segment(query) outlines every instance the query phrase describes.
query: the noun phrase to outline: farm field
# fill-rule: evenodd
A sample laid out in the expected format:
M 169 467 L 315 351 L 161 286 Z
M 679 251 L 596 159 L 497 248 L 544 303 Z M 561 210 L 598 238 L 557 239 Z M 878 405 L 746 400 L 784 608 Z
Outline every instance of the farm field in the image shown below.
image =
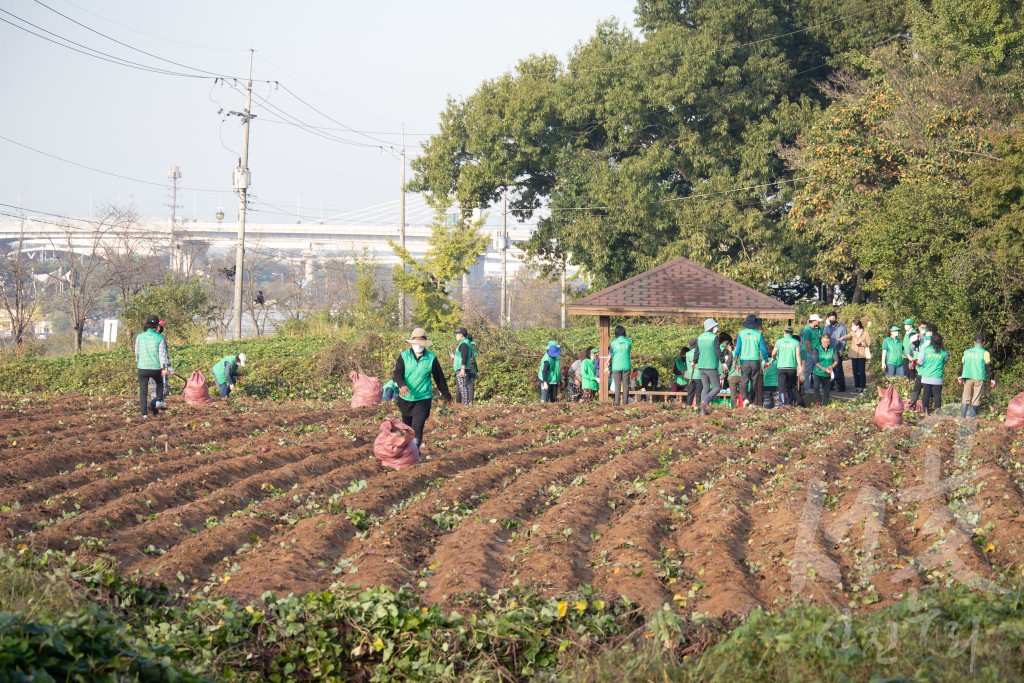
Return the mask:
M 302 594 L 336 584 L 407 587 L 426 603 L 455 609 L 467 594 L 530 586 L 542 595 L 561 596 L 588 585 L 607 601 L 625 596 L 650 614 L 669 604 L 680 614 L 720 617 L 806 601 L 854 609 L 889 606 L 919 588 L 965 584 L 996 590 L 1005 570 L 1018 566 L 1024 553 L 1023 472 L 1024 439 L 991 420 L 972 425 L 939 415 L 883 433 L 872 424 L 870 405 L 837 406 L 827 411 L 719 411 L 704 419 L 673 403 L 629 406 L 533 405 L 438 408 L 428 424 L 424 464 L 394 473 L 380 468 L 370 450 L 381 420 L 397 412 L 390 406 L 354 410 L 325 403 L 266 403 L 248 399 L 201 408 L 175 403 L 166 415 L 140 424 L 131 401 L 122 398 L 71 396 L 44 399 L 0 397 L 0 520 L 9 549 L 60 550 L 85 560 L 103 555 L 116 557 L 122 574 L 248 602 L 267 592 Z

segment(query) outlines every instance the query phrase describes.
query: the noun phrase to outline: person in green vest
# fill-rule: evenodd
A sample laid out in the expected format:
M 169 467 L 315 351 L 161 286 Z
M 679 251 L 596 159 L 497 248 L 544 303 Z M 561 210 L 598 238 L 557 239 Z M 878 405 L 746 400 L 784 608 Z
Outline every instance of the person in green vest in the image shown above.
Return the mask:
M 779 397 L 783 406 L 795 407 L 798 402 L 798 378 L 803 372 L 803 365 L 800 355 L 800 341 L 793 335 L 793 326 L 788 326 L 783 329 L 785 333 L 775 342 L 772 353 L 772 357 L 776 364 L 778 375 Z
M 907 318 L 903 324 L 904 330 L 903 345 L 903 361 L 904 371 L 903 376 L 910 378 L 914 378 L 916 374 L 914 371 L 913 360 L 914 356 L 913 347 L 916 337 L 915 330 L 915 320 L 912 318 Z
M 769 358 L 768 362 L 764 364 L 762 378 L 763 386 L 762 399 L 762 407 L 769 409 L 774 409 L 777 403 L 779 380 L 777 361 L 772 355 L 774 352 L 774 346 L 769 351 Z
M 712 401 L 718 396 L 721 391 L 720 373 L 727 372 L 727 368 L 723 365 L 721 344 L 718 334 L 719 326 L 715 318 L 709 318 L 704 321 L 704 332 L 698 337 L 691 367 L 697 371 L 702 385 L 702 392 L 700 398 L 701 412 L 704 416 L 710 414 Z
M 812 314 L 800 335 L 801 349 L 801 358 L 804 366 L 803 379 L 805 393 L 813 390 L 813 373 L 816 363 L 816 353 L 823 335 L 821 327 L 822 318 L 817 314 Z
M 560 358 L 562 351 L 561 346 L 554 340 L 548 342 L 545 353 L 540 362 L 537 376 L 540 383 L 540 403 L 552 403 L 557 401 L 558 388 L 561 381 L 561 371 Z
M 727 385 L 729 389 L 731 402 L 733 408 L 739 408 L 743 400 L 743 392 L 741 388 L 741 383 L 743 383 L 743 377 L 736 359 L 735 349 L 732 338 L 727 334 L 721 334 L 720 336 L 723 355 L 723 364 L 728 370 L 727 376 L 723 379 L 723 383 Z
M 212 373 L 220 389 L 220 395 L 223 399 L 229 397 L 238 379 L 238 368 L 244 367 L 247 359 L 244 353 L 229 355 L 224 357 L 213 366 Z
M 700 402 L 702 391 L 702 383 L 698 372 L 695 367 L 694 357 L 697 351 L 697 338 L 690 339 L 689 348 L 685 354 L 686 375 L 687 405 L 697 407 Z
M 963 387 L 961 406 L 961 418 L 967 417 L 969 409 L 971 418 L 977 418 L 985 384 L 987 379 L 991 388 L 995 387 L 994 371 L 990 353 L 983 346 L 985 340 L 984 335 L 979 333 L 975 338 L 973 346 L 964 352 L 960 375 L 957 382 Z
M 685 391 L 688 381 L 689 369 L 687 359 L 687 355 L 690 349 L 686 346 L 681 347 L 678 355 L 673 362 L 673 383 L 669 390 L 676 392 L 680 392 Z
M 599 355 L 599 349 L 590 346 L 586 357 L 581 364 L 582 384 L 582 400 L 586 403 L 592 402 L 598 390 L 599 390 L 598 377 L 596 362 Z
M 457 341 L 456 349 L 452 355 L 456 384 L 458 402 L 464 404 L 472 404 L 475 396 L 475 382 L 478 372 L 476 357 L 476 347 L 466 328 L 461 327 L 455 330 L 455 337 Z
M 615 396 L 614 401 L 615 405 L 626 405 L 629 400 L 630 381 L 632 368 L 631 357 L 632 341 L 626 337 L 626 332 L 623 326 L 616 326 L 615 331 L 615 338 L 610 345 L 610 352 L 611 356 L 610 367 L 613 382 L 615 386 Z
M 139 406 L 142 418 L 147 420 L 150 410 L 156 415 L 158 408 L 166 406 L 162 402 L 164 379 L 167 374 L 170 363 L 166 342 L 162 334 L 157 331 L 160 322 L 158 316 L 153 315 L 148 317 L 144 325 L 144 330 L 135 339 L 134 349 L 137 362 L 137 375 L 139 390 Z M 156 386 L 156 398 L 151 402 L 147 402 L 150 380 L 153 380 Z
M 739 371 L 742 377 L 740 385 L 744 403 L 748 408 L 752 406 L 759 386 L 762 380 L 762 369 L 764 364 L 770 361 L 770 356 L 762 333 L 758 330 L 759 322 L 754 314 L 750 314 L 745 319 L 736 340 L 734 365 Z
M 919 354 L 920 361 L 918 372 L 921 381 L 923 393 L 922 398 L 923 410 L 926 414 L 939 411 L 942 403 L 941 396 L 945 368 L 948 362 L 948 351 L 944 346 L 943 337 L 935 330 L 928 339 Z
M 392 402 L 398 396 L 399 390 L 397 385 L 392 378 L 382 386 L 382 402 Z
M 829 406 L 830 400 L 831 386 L 835 367 L 838 361 L 834 350 L 831 344 L 831 338 L 827 335 L 822 335 L 814 357 L 814 368 L 812 374 L 813 390 L 816 406 Z
M 435 384 L 447 403 L 452 403 L 452 398 L 442 368 L 436 356 L 427 348 L 432 344 L 423 328 L 415 328 L 407 342 L 410 346 L 397 357 L 392 379 L 400 391 L 396 403 L 401 415 L 401 420 L 413 429 L 415 443 L 422 448 L 425 423 L 430 415 Z
M 907 360 L 904 355 L 906 348 L 905 344 L 900 339 L 900 327 L 896 325 L 890 326 L 890 335 L 882 342 L 882 356 L 881 360 L 883 368 L 887 377 L 906 377 L 906 364 Z

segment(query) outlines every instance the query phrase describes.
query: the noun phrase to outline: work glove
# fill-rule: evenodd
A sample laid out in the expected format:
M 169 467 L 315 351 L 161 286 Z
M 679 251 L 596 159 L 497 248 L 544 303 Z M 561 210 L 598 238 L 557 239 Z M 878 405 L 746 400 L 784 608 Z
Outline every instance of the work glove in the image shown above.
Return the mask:
M 549 384 L 546 382 L 542 382 L 541 386 L 543 390 L 547 390 L 549 388 Z

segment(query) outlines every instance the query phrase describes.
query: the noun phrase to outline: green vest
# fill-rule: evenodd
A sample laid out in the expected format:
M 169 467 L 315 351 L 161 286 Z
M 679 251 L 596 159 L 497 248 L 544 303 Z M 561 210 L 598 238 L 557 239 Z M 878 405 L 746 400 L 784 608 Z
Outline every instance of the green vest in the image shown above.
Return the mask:
M 708 331 L 701 334 L 698 339 L 697 347 L 699 352 L 698 362 L 697 366 L 698 370 L 713 370 L 718 371 L 720 365 L 715 352 L 717 341 L 717 336 L 712 332 Z
M 823 330 L 820 326 L 815 328 L 808 324 L 803 329 L 801 333 L 801 342 L 800 347 L 801 359 L 806 361 L 808 356 L 804 342 L 810 340 L 810 346 L 812 350 L 819 348 Z
M 800 342 L 789 334 L 784 334 L 775 344 L 777 363 L 777 368 L 786 369 L 795 369 L 797 366 L 797 354 L 800 348 Z
M 674 380 L 676 384 L 681 386 L 686 384 L 689 378 L 689 363 L 686 359 L 676 358 L 674 364 L 675 375 Z
M 817 349 L 817 355 L 818 357 L 817 364 L 827 368 L 832 365 L 835 360 L 835 353 L 834 348 L 830 346 L 827 350 L 819 346 Z M 830 375 L 829 371 L 824 371 L 815 365 L 813 372 L 820 377 L 829 377 Z
M 763 342 L 763 336 L 757 329 L 744 328 L 739 332 L 737 337 L 740 348 L 739 362 L 761 360 L 761 345 Z
M 463 339 L 458 344 L 455 351 L 454 366 L 455 373 L 463 368 L 460 346 L 466 345 L 468 349 L 468 361 L 467 374 L 476 374 L 476 348 L 474 343 L 467 339 Z
M 382 386 L 382 391 L 386 391 L 390 388 L 396 391 L 398 390 L 397 384 L 393 380 L 390 380 Z
M 903 353 L 905 349 L 904 344 L 898 338 L 894 338 L 890 336 L 883 341 L 882 347 L 886 357 L 885 362 L 890 365 L 899 366 L 903 363 Z
M 943 377 L 944 371 L 948 358 L 948 352 L 945 348 L 941 352 L 937 352 L 929 345 L 923 352 L 923 361 L 918 370 L 919 375 L 923 378 L 940 379 Z
M 903 355 L 908 358 L 912 356 L 912 348 L 913 344 L 911 340 L 911 336 L 914 331 L 912 330 L 906 333 L 903 339 L 902 345 L 903 349 Z
M 777 360 L 773 359 L 763 371 L 763 386 L 767 388 L 776 387 L 778 386 L 778 369 Z
M 691 380 L 697 377 L 697 373 L 693 366 L 693 358 L 696 352 L 696 349 L 690 349 L 686 355 L 686 372 L 684 376 L 687 380 Z
M 611 342 L 611 368 L 612 372 L 632 370 L 631 355 L 632 341 L 624 336 L 620 336 Z
M 228 355 L 223 358 L 212 367 L 212 372 L 218 385 L 226 383 L 232 374 L 231 369 L 236 363 L 236 356 L 232 355 Z
M 965 351 L 963 355 L 963 371 L 961 377 L 962 379 L 987 380 L 987 371 L 985 359 L 986 351 L 981 345 L 977 345 Z
M 431 399 L 433 395 L 432 370 L 436 357 L 430 350 L 424 350 L 423 354 L 418 360 L 410 347 L 401 353 L 404 366 L 404 380 L 409 392 L 402 399 L 411 402 Z
M 582 388 L 588 390 L 597 391 L 599 388 L 594 361 L 589 357 L 584 359 L 581 365 L 582 383 Z
M 561 377 L 560 362 L 560 358 L 552 358 L 546 352 L 540 362 L 538 373 L 538 379 L 543 382 L 556 384 L 560 382 Z M 548 362 L 548 374 L 545 378 L 543 374 L 545 360 Z
M 164 340 L 163 336 L 154 330 L 150 329 L 140 333 L 137 339 L 138 357 L 138 363 L 137 368 L 147 370 L 158 370 L 162 368 L 159 351 L 161 342 Z

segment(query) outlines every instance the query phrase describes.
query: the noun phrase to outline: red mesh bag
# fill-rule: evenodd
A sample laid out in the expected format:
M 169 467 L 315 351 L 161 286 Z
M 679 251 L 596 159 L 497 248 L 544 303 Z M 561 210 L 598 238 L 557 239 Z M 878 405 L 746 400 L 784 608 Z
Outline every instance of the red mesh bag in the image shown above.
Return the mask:
M 1024 393 L 1020 393 L 1009 401 L 1004 426 L 1011 429 L 1016 429 L 1024 426 Z
M 184 389 L 184 401 L 189 404 L 198 405 L 209 403 L 213 400 L 210 395 L 209 388 L 206 378 L 201 371 L 195 370 L 186 382 Z
M 377 378 L 363 375 L 354 371 L 349 375 L 354 387 L 354 391 L 350 407 L 355 408 L 375 405 L 381 401 L 383 389 L 381 381 Z
M 895 386 L 891 386 L 883 392 L 880 388 L 879 391 L 881 400 L 875 411 L 874 422 L 876 426 L 883 429 L 886 428 L 896 427 L 902 424 L 902 415 L 905 409 L 904 403 L 901 398 L 898 391 Z
M 414 440 L 414 433 L 412 428 L 399 420 L 391 418 L 384 420 L 381 424 L 380 433 L 375 440 L 373 446 L 374 455 L 383 466 L 396 470 L 401 469 L 417 464 L 421 461 L 420 451 Z

